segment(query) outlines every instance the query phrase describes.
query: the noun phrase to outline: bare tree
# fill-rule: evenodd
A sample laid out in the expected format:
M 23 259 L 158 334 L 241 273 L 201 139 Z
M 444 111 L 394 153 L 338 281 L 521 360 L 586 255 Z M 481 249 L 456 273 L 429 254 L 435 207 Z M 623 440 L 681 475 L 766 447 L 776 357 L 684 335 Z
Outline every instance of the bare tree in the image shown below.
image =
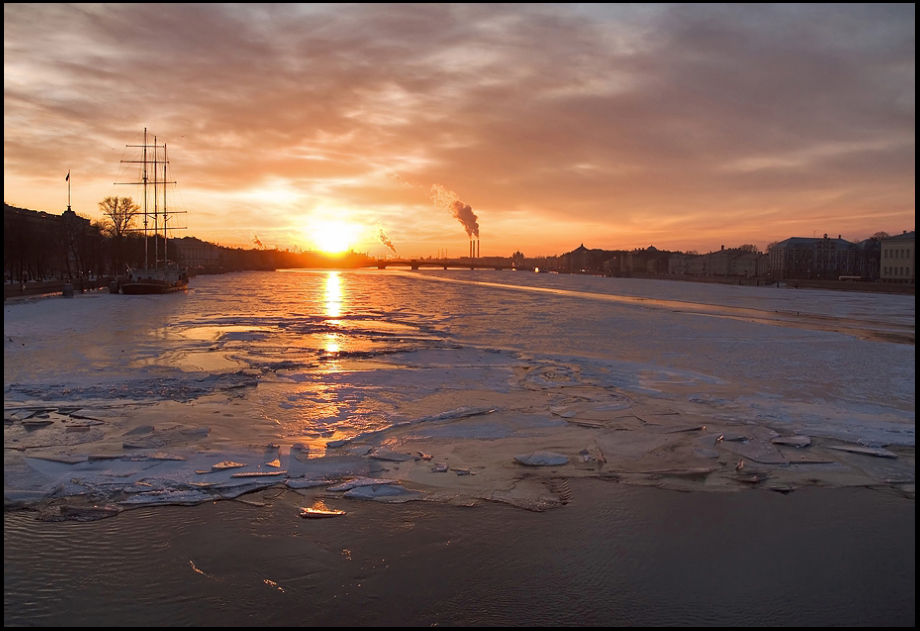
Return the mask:
M 117 273 L 122 269 L 122 265 L 125 259 L 125 237 L 130 235 L 135 228 L 134 221 L 140 209 L 139 205 L 135 203 L 131 197 L 107 197 L 98 204 L 104 216 L 102 224 L 105 234 L 113 238 L 111 250 L 113 272 Z
M 117 239 L 121 238 L 134 229 L 134 221 L 140 209 L 139 205 L 135 203 L 131 197 L 107 197 L 98 204 L 100 209 L 105 217 L 103 224 L 106 234 Z
M 886 232 L 882 231 L 874 233 L 871 238 L 879 240 L 885 239 L 890 237 L 891 235 Z

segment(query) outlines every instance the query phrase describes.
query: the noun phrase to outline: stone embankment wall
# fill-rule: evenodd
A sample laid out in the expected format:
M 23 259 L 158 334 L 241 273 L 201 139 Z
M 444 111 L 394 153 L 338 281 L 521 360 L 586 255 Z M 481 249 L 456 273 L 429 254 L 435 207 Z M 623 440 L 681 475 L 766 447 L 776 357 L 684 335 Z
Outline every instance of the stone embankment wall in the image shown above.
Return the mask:
M 34 296 L 48 294 L 62 294 L 65 283 L 72 283 L 75 293 L 96 289 L 108 288 L 112 277 L 100 277 L 92 279 L 78 279 L 70 281 L 61 280 L 31 281 L 24 283 L 4 283 L 4 300 L 24 296 Z

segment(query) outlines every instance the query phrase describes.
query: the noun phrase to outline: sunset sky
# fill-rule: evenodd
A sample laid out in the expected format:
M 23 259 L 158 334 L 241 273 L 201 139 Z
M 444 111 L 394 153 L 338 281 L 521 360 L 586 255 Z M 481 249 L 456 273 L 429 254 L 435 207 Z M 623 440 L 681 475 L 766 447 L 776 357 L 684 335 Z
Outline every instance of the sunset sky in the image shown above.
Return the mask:
M 857 241 L 879 232 L 915 229 L 915 5 L 528 5 L 455 4 L 267 5 L 171 4 L 63 5 L 4 4 L 4 202 L 58 214 L 67 208 L 67 172 L 71 172 L 73 211 L 100 219 L 97 203 L 107 196 L 140 196 L 130 187 L 112 185 L 137 176 L 122 160 L 138 158 L 124 146 L 141 142 L 144 127 L 168 145 L 172 176 L 188 230 L 179 233 L 230 246 L 252 247 L 256 237 L 268 247 L 332 248 L 332 240 L 374 255 L 391 254 L 386 238 L 401 256 L 466 255 L 470 210 L 479 226 L 481 255 L 552 255 L 577 248 L 708 250 L 828 233 Z

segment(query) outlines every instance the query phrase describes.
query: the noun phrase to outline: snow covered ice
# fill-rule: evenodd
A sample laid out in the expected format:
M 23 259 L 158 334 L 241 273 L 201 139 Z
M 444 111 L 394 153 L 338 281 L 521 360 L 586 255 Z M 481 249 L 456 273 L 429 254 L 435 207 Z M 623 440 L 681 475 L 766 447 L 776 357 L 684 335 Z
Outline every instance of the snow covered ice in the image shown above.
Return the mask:
M 54 498 L 69 506 L 110 506 L 109 513 L 139 505 L 186 504 L 231 497 L 276 484 L 305 489 L 364 477 L 394 479 L 408 491 L 397 496 L 463 503 L 494 499 L 514 503 L 522 475 L 606 477 L 630 483 L 713 490 L 740 490 L 756 485 L 787 491 L 803 485 L 888 485 L 912 495 L 914 478 L 915 313 L 913 296 L 733 286 L 669 281 L 483 271 L 297 271 L 243 273 L 195 278 L 186 295 L 125 296 L 100 293 L 12 302 L 4 304 L 4 491 L 6 505 L 42 506 Z M 566 466 L 520 467 L 514 456 L 546 451 L 568 458 Z M 521 506 L 553 504 L 533 500 L 533 490 L 521 491 Z M 471 475 L 444 475 L 434 462 Z M 243 466 L 214 467 L 227 460 Z

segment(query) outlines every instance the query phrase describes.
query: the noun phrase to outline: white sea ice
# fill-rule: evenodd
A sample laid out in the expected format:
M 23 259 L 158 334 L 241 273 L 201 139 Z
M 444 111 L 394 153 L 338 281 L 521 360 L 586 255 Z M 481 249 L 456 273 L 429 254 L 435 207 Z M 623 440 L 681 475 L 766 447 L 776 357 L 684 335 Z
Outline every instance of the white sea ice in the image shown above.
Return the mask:
M 45 499 L 76 496 L 151 504 L 230 496 L 278 483 L 302 489 L 358 476 L 380 477 L 387 467 L 411 466 L 414 458 L 380 459 L 388 454 L 416 454 L 421 447 L 447 467 L 448 444 L 482 444 L 463 456 L 485 458 L 494 446 L 509 445 L 510 454 L 550 450 L 540 437 L 578 431 L 596 432 L 599 452 L 624 467 L 699 436 L 694 428 L 718 425 L 740 436 L 755 437 L 747 428 L 770 430 L 753 442 L 695 443 L 686 451 L 711 463 L 726 455 L 782 463 L 781 449 L 813 451 L 817 441 L 877 449 L 913 449 L 915 429 L 914 297 L 902 296 L 520 273 L 372 272 L 247 273 L 195 278 L 188 293 L 166 296 L 124 296 L 98 293 L 4 304 L 4 490 L 7 503 L 32 503 Z M 479 465 L 476 481 L 499 484 Z M 248 466 L 213 471 L 221 461 L 234 461 Z M 269 474 L 254 478 L 231 478 L 234 472 Z M 898 460 L 896 476 L 913 477 Z M 331 283 L 339 283 L 335 302 L 327 294 Z M 282 446 L 275 455 L 264 451 L 268 442 Z M 851 458 L 873 458 L 851 449 Z

